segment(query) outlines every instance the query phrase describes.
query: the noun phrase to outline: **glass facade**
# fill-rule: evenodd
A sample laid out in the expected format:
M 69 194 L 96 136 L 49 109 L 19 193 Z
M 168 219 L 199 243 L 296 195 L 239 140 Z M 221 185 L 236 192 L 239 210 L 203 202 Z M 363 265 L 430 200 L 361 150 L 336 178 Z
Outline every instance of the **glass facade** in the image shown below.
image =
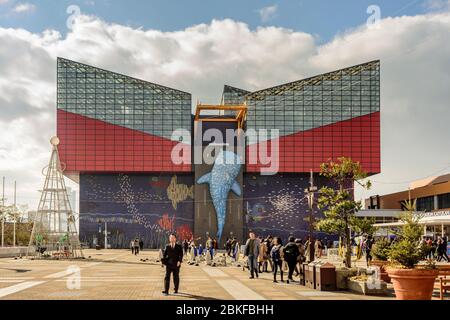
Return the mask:
M 416 207 L 418 211 L 426 211 L 428 212 L 433 210 L 434 208 L 434 196 L 430 196 L 426 197 L 418 198 L 416 203 Z
M 380 172 L 380 124 L 379 120 L 380 100 L 380 65 L 379 60 L 271 88 L 247 94 L 245 98 L 248 106 L 247 129 L 279 129 L 280 161 L 280 172 L 306 172 L 312 169 L 317 172 L 321 163 L 331 158 L 346 156 L 361 162 L 365 170 L 371 173 Z M 247 171 L 257 171 L 262 166 L 257 164 L 247 164 Z M 247 146 L 256 138 L 247 132 Z
M 445 193 L 447 194 L 441 194 L 437 196 L 438 198 L 438 209 L 446 209 L 450 208 L 450 193 Z
M 104 70 L 64 59 L 58 58 L 57 67 L 57 76 L 58 135 L 61 140 L 60 154 L 62 161 L 66 163 L 68 171 L 191 171 L 190 165 L 173 165 L 170 156 L 173 146 L 180 141 L 171 141 L 172 132 L 177 129 L 191 130 L 191 94 Z
M 222 100 L 223 105 L 240 105 L 244 103 L 245 99 L 245 95 L 249 94 L 250 92 L 245 90 L 233 87 L 228 85 L 224 85 Z

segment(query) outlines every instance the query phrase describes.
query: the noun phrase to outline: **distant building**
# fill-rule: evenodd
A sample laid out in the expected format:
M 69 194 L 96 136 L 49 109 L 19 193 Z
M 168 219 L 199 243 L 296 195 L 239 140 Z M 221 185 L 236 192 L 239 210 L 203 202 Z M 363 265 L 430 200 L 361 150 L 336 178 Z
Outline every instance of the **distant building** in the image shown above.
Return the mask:
M 23 222 L 34 222 L 36 214 L 36 211 L 34 210 L 32 211 L 28 211 L 25 213 L 24 214 L 22 218 L 23 218 Z
M 357 216 L 376 217 L 377 225 L 382 227 L 399 226 L 401 222 L 396 221 L 401 213 L 405 208 L 405 204 L 408 199 L 416 200 L 416 207 L 417 213 L 421 215 L 420 224 L 424 225 L 424 231 L 426 236 L 434 237 L 448 235 L 450 234 L 450 174 L 448 174 L 416 181 L 410 184 L 409 190 L 394 193 L 380 196 L 376 195 L 365 200 L 365 206 L 366 210 L 361 210 Z

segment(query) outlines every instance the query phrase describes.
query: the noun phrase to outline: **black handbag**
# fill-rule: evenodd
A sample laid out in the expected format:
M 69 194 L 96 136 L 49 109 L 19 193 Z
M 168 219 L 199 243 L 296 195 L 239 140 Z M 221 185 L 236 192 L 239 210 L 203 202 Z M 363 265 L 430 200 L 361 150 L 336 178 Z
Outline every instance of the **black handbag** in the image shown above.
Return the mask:
M 163 265 L 167 265 L 168 261 L 168 259 L 164 257 L 162 259 L 161 257 L 161 262 Z

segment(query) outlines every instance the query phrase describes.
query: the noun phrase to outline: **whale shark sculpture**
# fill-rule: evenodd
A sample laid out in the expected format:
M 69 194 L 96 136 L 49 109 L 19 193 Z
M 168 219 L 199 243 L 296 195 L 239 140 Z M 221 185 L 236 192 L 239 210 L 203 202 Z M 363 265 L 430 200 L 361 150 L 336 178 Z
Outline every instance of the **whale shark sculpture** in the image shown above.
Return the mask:
M 216 213 L 218 225 L 217 237 L 219 242 L 220 240 L 225 222 L 228 196 L 230 190 L 240 197 L 241 193 L 241 188 L 236 180 L 236 178 L 239 174 L 242 163 L 238 155 L 229 151 L 221 151 L 215 160 L 211 172 L 204 175 L 197 180 L 198 184 L 208 183 L 210 193 Z

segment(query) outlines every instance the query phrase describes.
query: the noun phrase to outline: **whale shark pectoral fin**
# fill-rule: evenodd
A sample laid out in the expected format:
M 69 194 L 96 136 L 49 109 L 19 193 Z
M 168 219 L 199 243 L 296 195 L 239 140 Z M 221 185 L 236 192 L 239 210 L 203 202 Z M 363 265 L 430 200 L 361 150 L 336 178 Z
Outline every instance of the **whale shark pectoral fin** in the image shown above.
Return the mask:
M 202 176 L 197 180 L 197 184 L 210 183 L 211 179 L 211 173 L 208 173 Z
M 231 187 L 231 189 L 237 196 L 241 196 L 241 188 L 239 184 L 235 181 L 234 182 Z

